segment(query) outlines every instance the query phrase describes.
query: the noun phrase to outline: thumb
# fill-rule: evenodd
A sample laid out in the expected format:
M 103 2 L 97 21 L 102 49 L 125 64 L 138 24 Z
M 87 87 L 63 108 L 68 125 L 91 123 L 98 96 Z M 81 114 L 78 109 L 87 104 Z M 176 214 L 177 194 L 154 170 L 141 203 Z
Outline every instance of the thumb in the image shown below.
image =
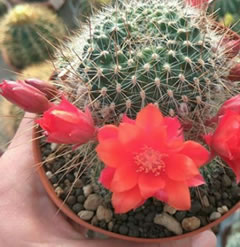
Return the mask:
M 193 245 L 191 246 L 196 247 L 216 247 L 216 238 L 215 234 L 211 231 L 205 231 L 194 237 L 193 238 Z

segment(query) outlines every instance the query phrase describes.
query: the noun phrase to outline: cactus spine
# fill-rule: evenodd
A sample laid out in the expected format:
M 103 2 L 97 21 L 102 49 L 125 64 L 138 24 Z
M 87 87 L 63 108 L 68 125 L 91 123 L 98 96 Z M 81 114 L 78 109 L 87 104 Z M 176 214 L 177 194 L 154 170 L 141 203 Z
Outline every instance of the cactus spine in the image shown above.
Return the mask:
M 59 39 L 63 38 L 65 31 L 63 24 L 61 21 L 53 12 L 46 8 L 38 5 L 31 5 L 26 4 L 22 5 L 19 5 L 12 9 L 5 17 L 1 25 L 2 29 L 1 48 L 6 54 L 12 65 L 19 69 L 22 69 L 32 64 L 40 62 L 48 58 L 50 54 L 54 52 L 54 47 Z

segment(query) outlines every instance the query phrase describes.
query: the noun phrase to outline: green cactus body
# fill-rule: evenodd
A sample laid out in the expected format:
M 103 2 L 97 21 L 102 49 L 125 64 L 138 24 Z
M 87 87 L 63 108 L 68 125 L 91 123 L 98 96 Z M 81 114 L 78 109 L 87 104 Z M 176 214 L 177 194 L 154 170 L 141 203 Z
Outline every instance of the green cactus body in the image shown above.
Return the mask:
M 1 48 L 7 55 L 12 65 L 19 69 L 22 69 L 29 65 L 40 62 L 48 58 L 50 54 L 54 51 L 54 47 L 59 39 L 63 38 L 65 31 L 63 24 L 61 21 L 53 12 L 46 8 L 38 5 L 19 5 L 12 9 L 4 19 L 2 25 L 2 29 Z
M 227 241 L 226 247 L 239 247 L 240 241 L 240 233 L 238 233 L 240 232 L 236 233 L 230 236 Z
M 215 11 L 217 11 L 217 15 L 221 18 L 223 18 L 224 17 L 226 13 L 230 13 L 234 15 L 235 14 L 239 14 L 240 8 L 240 0 L 228 0 L 230 1 L 222 0 L 216 0 L 211 4 L 210 8 Z
M 6 2 L 4 0 L 0 0 L 0 19 L 2 17 L 7 13 L 8 9 Z
M 165 115 L 177 115 L 184 121 L 201 124 L 206 120 L 229 95 L 230 91 L 227 85 L 226 77 L 232 64 L 224 54 L 224 47 L 219 45 L 223 37 L 215 31 L 212 22 L 196 10 L 189 7 L 185 8 L 182 1 L 161 1 L 153 0 L 145 2 L 139 1 L 128 3 L 123 3 L 123 7 L 117 9 L 109 7 L 106 11 L 93 19 L 91 23 L 91 31 L 85 31 L 73 40 L 68 49 L 72 50 L 71 55 L 66 55 L 71 59 L 59 58 L 62 67 L 66 66 L 72 60 L 71 66 L 77 70 L 72 74 L 77 74 L 80 89 L 84 86 L 88 88 L 89 102 L 84 103 L 91 105 L 97 116 L 97 120 L 117 122 L 122 112 L 133 118 L 140 109 L 149 103 L 156 103 Z M 76 95 L 78 103 L 81 95 Z M 64 65 L 63 60 L 68 61 Z

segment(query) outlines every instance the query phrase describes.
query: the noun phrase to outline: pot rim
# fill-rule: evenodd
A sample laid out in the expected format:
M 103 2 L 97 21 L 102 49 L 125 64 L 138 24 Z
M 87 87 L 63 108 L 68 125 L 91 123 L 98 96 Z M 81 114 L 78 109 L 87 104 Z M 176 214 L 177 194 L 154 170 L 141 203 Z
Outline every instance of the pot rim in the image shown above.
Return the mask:
M 46 175 L 42 164 L 40 147 L 38 138 L 38 133 L 36 128 L 33 129 L 32 138 L 33 153 L 34 157 L 35 165 L 41 181 L 48 195 L 54 203 L 59 210 L 61 211 L 72 220 L 76 223 L 90 230 L 101 233 L 111 238 L 115 238 L 134 242 L 143 243 L 161 243 L 165 242 L 178 240 L 194 236 L 195 235 L 206 230 L 208 230 L 217 225 L 223 221 L 228 217 L 233 214 L 236 210 L 240 208 L 240 201 L 226 213 L 218 219 L 198 229 L 191 232 L 185 233 L 181 235 L 171 237 L 159 238 L 150 238 L 152 239 L 132 237 L 111 232 L 95 226 L 81 219 L 59 198 L 57 196 L 52 185 Z

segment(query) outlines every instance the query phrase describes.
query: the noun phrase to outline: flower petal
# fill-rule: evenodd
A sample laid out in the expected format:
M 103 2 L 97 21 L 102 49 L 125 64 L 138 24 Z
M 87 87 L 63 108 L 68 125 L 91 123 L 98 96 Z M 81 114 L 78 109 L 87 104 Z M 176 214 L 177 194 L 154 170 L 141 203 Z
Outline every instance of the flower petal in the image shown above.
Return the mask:
M 144 129 L 149 129 L 149 130 L 157 128 L 162 125 L 164 124 L 164 119 L 162 114 L 159 109 L 155 105 L 151 104 L 149 104 L 141 110 L 137 115 L 136 121 L 136 125 Z
M 201 174 L 200 174 L 198 175 L 197 175 L 194 177 L 188 180 L 187 183 L 189 187 L 195 187 L 205 184 L 204 178 L 203 178 Z
M 210 153 L 200 144 L 196 142 L 192 141 L 187 141 L 183 143 L 183 148 L 179 153 L 187 156 L 193 160 L 193 162 L 198 166 L 196 167 L 200 167 L 203 165 L 208 161 L 210 157 Z
M 138 137 L 140 133 L 139 129 L 134 125 L 132 124 L 125 123 L 121 123 L 119 127 L 119 142 L 120 140 L 121 144 L 126 145 L 128 143 L 135 141 Z
M 98 134 L 98 138 L 99 142 L 104 141 L 110 139 L 116 139 L 118 136 L 118 127 L 114 125 L 106 125 L 99 129 Z
M 211 145 L 214 151 L 219 155 L 228 159 L 233 159 L 235 155 L 232 151 L 238 144 L 240 125 L 240 115 L 234 112 L 229 111 L 225 113 L 225 114 L 220 121 L 218 126 L 214 134 L 213 135 Z
M 185 140 L 184 139 L 182 128 L 182 127 L 179 121 L 175 116 L 175 118 L 169 117 L 165 117 L 164 120 L 164 122 L 167 126 L 167 136 L 169 141 L 174 140 L 172 139 L 177 139 L 181 141 Z
M 123 192 L 118 193 L 114 192 L 112 196 L 112 204 L 115 210 L 115 213 L 119 214 L 121 213 L 125 213 L 140 206 L 140 204 L 144 202 L 144 200 L 141 195 L 138 187 L 136 186 L 130 190 Z
M 130 118 L 125 114 L 124 114 L 122 118 L 122 123 L 124 123 L 135 124 L 136 122 L 137 121 Z
M 110 190 L 114 192 L 121 192 L 129 190 L 136 186 L 138 179 L 138 175 L 136 172 L 136 168 L 134 167 L 134 163 L 132 166 L 131 164 L 129 165 L 124 164 L 124 165 L 118 168 L 115 173 L 112 180 L 111 187 L 110 185 Z
M 169 180 L 168 180 L 166 185 L 166 189 L 168 200 L 168 204 L 178 210 L 189 210 L 191 207 L 191 203 L 190 194 L 188 186 L 185 182 L 180 182 Z
M 114 174 L 116 170 L 116 169 L 109 167 L 105 167 L 107 168 L 104 168 L 101 172 L 99 179 L 99 181 L 105 188 L 110 189 L 110 187 Z
M 176 181 L 185 181 L 197 175 L 199 175 L 199 171 L 196 165 L 191 158 L 188 157 L 184 155 L 178 154 L 174 155 L 172 155 L 166 159 L 166 172 L 169 178 Z
M 154 196 L 155 198 L 166 203 L 168 202 L 168 197 L 167 192 L 163 189 L 158 191 L 157 191 Z
M 153 196 L 156 192 L 165 187 L 165 180 L 160 176 L 154 176 L 153 174 L 147 173 L 149 174 L 143 173 L 139 176 L 139 179 L 138 181 L 140 192 L 144 199 L 145 197 L 146 199 Z
M 223 160 L 230 166 L 234 173 L 235 174 L 237 183 L 239 183 L 240 181 L 240 159 L 236 160 L 232 160 L 226 159 L 224 158 Z
M 110 167 L 116 167 L 120 166 L 126 162 L 126 160 L 124 160 L 125 156 L 123 155 L 123 151 L 121 150 L 119 142 L 116 140 L 111 140 L 111 139 L 106 141 L 100 142 L 96 148 L 96 151 L 100 160 L 104 162 L 104 164 Z

